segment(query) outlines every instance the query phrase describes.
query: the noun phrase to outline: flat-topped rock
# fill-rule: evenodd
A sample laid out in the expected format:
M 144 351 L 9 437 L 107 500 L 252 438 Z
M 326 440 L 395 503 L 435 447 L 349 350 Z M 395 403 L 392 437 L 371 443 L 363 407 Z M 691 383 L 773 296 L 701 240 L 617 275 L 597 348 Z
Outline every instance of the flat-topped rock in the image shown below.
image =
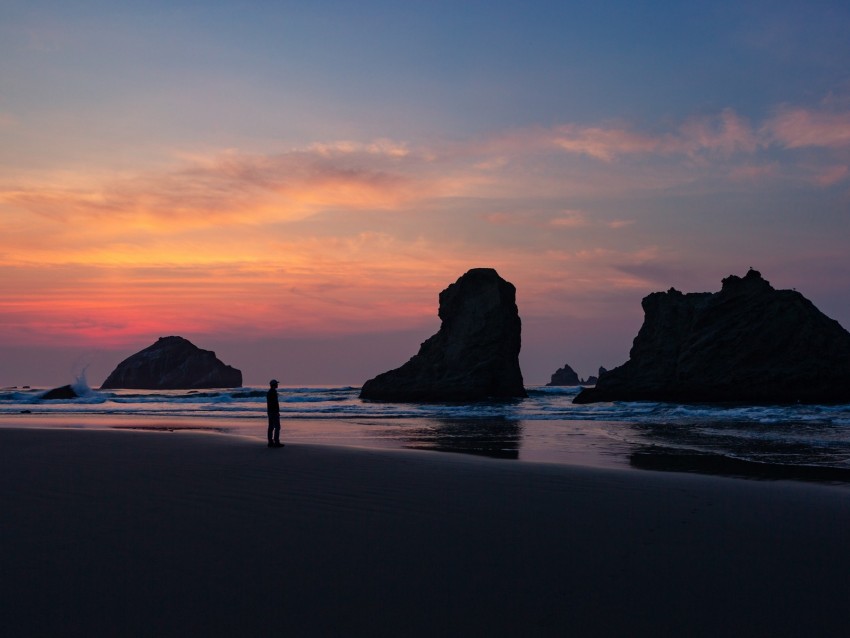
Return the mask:
M 721 291 L 714 293 L 682 293 L 674 289 L 653 293 L 643 299 L 644 323 L 633 343 L 628 362 L 601 375 L 595 387 L 584 389 L 573 401 L 577 403 L 609 401 L 738 402 L 761 403 L 825 403 L 850 402 L 850 334 L 839 323 L 825 315 L 800 293 L 790 290 L 776 290 L 754 269 L 743 277 L 731 276 L 723 280 Z
M 196 389 L 241 387 L 242 383 L 241 371 L 221 362 L 212 351 L 200 349 L 184 338 L 177 336 L 161 337 L 156 343 L 122 361 L 103 383 L 102 389 Z
M 513 285 L 500 277 L 494 269 L 478 268 L 469 271 L 439 294 L 439 313 L 442 323 L 438 332 L 420 345 L 420 351 L 401 367 L 381 374 L 365 383 L 359 397 L 373 400 L 418 402 L 463 401 L 527 397 L 518 359 L 521 345 L 521 323 L 516 303 L 516 291 Z

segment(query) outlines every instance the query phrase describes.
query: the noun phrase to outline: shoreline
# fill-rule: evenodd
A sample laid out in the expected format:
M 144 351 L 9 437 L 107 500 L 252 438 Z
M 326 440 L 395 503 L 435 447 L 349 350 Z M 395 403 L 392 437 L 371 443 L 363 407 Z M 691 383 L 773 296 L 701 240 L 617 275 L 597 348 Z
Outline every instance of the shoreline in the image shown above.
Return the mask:
M 82 430 L 1 429 L 0 433 L 2 597 L 5 609 L 0 625 L 8 635 L 291 635 L 295 636 L 638 635 L 840 635 L 850 621 L 850 553 L 846 548 L 850 503 L 844 488 L 781 481 L 762 482 L 692 475 L 502 461 L 467 455 L 294 444 L 272 451 L 251 439 L 228 435 Z
M 492 458 L 508 462 L 520 462 L 645 472 L 681 473 L 761 481 L 790 481 L 835 486 L 850 487 L 850 467 L 830 465 L 773 463 L 655 443 L 618 440 L 618 435 L 634 426 L 628 422 L 567 420 L 517 421 L 484 418 L 443 420 L 430 418 L 312 418 L 297 417 L 283 420 L 282 439 L 290 443 L 347 447 L 391 451 L 415 450 Z M 266 434 L 265 419 L 260 417 L 217 417 L 209 419 L 196 415 L 116 414 L 64 413 L 0 414 L 0 431 L 11 429 L 38 430 L 188 432 L 216 434 L 264 442 Z

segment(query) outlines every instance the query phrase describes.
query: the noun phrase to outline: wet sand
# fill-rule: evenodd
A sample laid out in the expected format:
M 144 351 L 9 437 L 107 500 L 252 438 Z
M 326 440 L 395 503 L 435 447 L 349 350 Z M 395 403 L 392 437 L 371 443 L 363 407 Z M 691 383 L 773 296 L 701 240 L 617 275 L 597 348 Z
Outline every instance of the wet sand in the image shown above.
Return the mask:
M 203 433 L 2 429 L 0 433 L 0 598 L 2 635 L 234 636 L 239 635 L 336 636 L 622 636 L 626 635 L 753 636 L 844 635 L 850 619 L 850 488 L 779 481 L 751 481 L 666 472 L 606 469 L 500 460 L 434 452 L 373 450 L 296 444 L 275 451 L 251 438 Z

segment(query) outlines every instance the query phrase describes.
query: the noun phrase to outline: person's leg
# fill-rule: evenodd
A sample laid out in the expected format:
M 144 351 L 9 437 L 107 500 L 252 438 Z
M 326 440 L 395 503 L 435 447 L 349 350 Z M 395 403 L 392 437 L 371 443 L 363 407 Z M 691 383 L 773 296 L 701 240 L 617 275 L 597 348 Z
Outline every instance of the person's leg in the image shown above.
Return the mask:
M 270 414 L 268 416 L 268 428 L 267 432 L 268 444 L 271 448 L 274 442 L 275 426 L 275 420 L 274 415 Z M 279 429 L 279 417 L 278 420 L 277 418 Z
M 273 441 L 274 445 L 280 445 L 280 418 L 279 414 L 274 416 L 273 433 Z

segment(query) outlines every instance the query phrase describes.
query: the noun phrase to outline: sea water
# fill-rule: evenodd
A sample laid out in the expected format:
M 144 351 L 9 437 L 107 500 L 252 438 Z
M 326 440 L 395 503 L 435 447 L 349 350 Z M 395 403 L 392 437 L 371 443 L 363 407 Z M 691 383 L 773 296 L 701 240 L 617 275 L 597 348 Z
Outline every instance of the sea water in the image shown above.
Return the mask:
M 714 468 L 727 473 L 776 474 L 788 469 L 791 476 L 811 475 L 832 480 L 850 480 L 850 405 L 722 405 L 645 402 L 612 402 L 578 405 L 571 402 L 581 387 L 528 386 L 528 398 L 515 400 L 427 404 L 361 401 L 358 387 L 307 386 L 278 388 L 286 441 L 426 449 L 481 454 L 508 459 L 681 469 Z M 95 390 L 79 379 L 72 385 L 80 397 L 70 400 L 43 400 L 44 388 L 0 388 L 0 427 L 38 425 L 183 430 L 206 430 L 265 438 L 266 387 L 190 391 Z

